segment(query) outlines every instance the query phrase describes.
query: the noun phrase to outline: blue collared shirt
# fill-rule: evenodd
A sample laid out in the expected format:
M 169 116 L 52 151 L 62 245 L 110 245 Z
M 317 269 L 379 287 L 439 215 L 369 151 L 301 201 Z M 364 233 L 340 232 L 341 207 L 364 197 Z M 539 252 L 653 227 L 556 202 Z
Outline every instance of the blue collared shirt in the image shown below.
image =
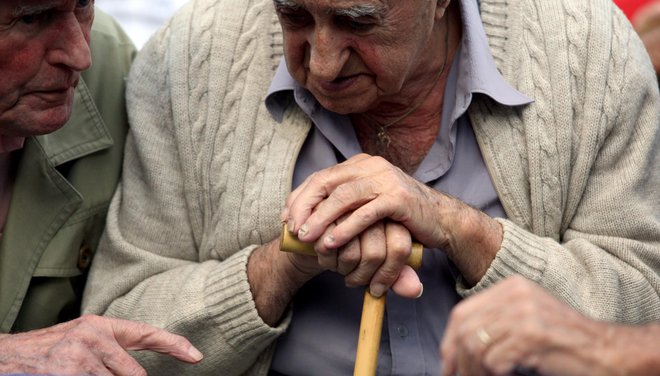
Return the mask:
M 463 38 L 449 72 L 445 93 L 440 131 L 435 143 L 413 176 L 418 180 L 438 190 L 454 196 L 494 217 L 506 217 L 485 165 L 466 112 L 474 94 L 487 95 L 502 105 L 519 107 L 532 101 L 511 87 L 499 73 L 492 58 L 476 0 L 461 0 Z M 363 289 L 345 288 L 342 275 L 326 272 L 308 282 L 297 294 L 293 302 L 293 319 L 289 330 L 279 339 L 271 370 L 286 375 L 352 375 L 358 335 Z M 460 298 L 455 291 L 456 273 L 442 250 L 425 250 L 422 269 L 417 271 L 424 286 L 424 295 L 415 301 L 388 293 L 386 310 L 378 362 L 378 374 L 413 375 L 439 375 L 441 366 L 438 349 L 450 311 Z M 266 104 L 273 117 L 281 121 L 289 95 L 293 94 L 295 101 L 314 123 L 297 159 L 293 182 L 294 188 L 313 172 L 339 163 L 362 152 L 349 117 L 325 110 L 307 90 L 298 85 L 288 73 L 286 63 L 282 61 L 271 84 Z

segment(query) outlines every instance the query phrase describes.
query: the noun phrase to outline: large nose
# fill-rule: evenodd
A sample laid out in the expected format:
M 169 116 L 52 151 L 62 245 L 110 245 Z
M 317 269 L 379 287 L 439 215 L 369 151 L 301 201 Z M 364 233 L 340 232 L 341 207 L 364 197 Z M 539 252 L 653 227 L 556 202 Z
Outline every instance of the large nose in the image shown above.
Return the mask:
M 350 54 L 350 50 L 340 33 L 334 32 L 328 27 L 317 25 L 308 40 L 309 46 L 309 65 L 310 73 L 322 80 L 331 81 L 338 77 Z
M 89 36 L 89 26 L 85 24 L 81 24 L 77 17 L 73 13 L 63 15 L 61 20 L 57 24 L 57 32 L 53 39 L 48 55 L 49 63 L 56 65 L 63 65 L 75 71 L 83 71 L 87 69 L 91 66 L 91 53 L 88 40 Z

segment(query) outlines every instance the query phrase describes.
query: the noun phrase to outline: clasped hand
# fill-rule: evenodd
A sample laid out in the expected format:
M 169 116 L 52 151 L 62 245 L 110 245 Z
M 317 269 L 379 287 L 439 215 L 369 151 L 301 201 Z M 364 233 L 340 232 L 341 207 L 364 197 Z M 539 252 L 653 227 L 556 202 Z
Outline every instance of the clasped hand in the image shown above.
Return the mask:
M 390 287 L 399 295 L 413 298 L 421 295 L 422 286 L 415 272 L 405 264 L 411 250 L 412 238 L 431 248 L 449 247 L 449 236 L 444 230 L 442 214 L 451 210 L 454 200 L 422 184 L 382 158 L 360 154 L 338 165 L 312 174 L 288 197 L 282 219 L 287 222 L 289 229 L 302 241 L 313 242 L 318 257 L 315 261 L 322 268 L 343 274 L 347 286 L 369 285 L 373 295 L 380 296 Z

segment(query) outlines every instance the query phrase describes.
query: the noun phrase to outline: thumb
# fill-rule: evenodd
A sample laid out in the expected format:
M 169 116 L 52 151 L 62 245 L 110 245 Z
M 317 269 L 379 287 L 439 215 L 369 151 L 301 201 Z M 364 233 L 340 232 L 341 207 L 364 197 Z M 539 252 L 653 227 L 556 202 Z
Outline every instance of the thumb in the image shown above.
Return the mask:
M 410 298 L 418 298 L 422 295 L 423 291 L 423 286 L 417 274 L 412 267 L 405 265 L 402 269 L 397 280 L 393 284 L 391 288 L 397 294 L 403 297 Z
M 198 350 L 184 337 L 174 334 L 162 329 L 143 323 L 115 319 L 112 322 L 112 330 L 117 341 L 125 350 L 150 350 L 172 356 L 182 361 L 190 363 L 197 363 L 203 358 L 203 354 Z

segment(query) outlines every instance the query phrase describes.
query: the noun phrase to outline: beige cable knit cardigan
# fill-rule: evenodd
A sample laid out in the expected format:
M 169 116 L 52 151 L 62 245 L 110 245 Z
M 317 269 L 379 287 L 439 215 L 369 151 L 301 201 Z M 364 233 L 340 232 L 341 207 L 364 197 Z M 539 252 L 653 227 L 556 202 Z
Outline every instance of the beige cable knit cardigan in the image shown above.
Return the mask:
M 127 144 L 123 179 L 110 208 L 106 233 L 95 259 L 84 301 L 84 311 L 150 322 L 185 335 L 206 354 L 200 366 L 184 366 L 163 356 L 144 353 L 136 355 L 152 375 L 205 375 L 266 374 L 276 338 L 287 328 L 288 318 L 277 328 L 266 327 L 256 312 L 246 276 L 246 262 L 253 248 L 279 236 L 279 213 L 290 188 L 295 159 L 310 127 L 310 121 L 291 103 L 282 123 L 274 122 L 262 102 L 282 53 L 282 34 L 270 0 L 192 0 L 140 53 L 130 75 L 128 97 L 131 128 Z M 657 82 L 643 47 L 611 0 L 481 0 L 482 17 L 496 63 L 507 80 L 536 102 L 520 110 L 506 108 L 478 95 L 468 111 L 481 149 L 509 219 L 504 221 L 503 247 L 482 281 L 473 290 L 457 289 L 467 296 L 513 274 L 525 275 L 589 316 L 631 323 L 660 319 L 660 228 L 658 188 L 652 184 L 659 171 L 654 159 L 658 149 L 660 116 Z

